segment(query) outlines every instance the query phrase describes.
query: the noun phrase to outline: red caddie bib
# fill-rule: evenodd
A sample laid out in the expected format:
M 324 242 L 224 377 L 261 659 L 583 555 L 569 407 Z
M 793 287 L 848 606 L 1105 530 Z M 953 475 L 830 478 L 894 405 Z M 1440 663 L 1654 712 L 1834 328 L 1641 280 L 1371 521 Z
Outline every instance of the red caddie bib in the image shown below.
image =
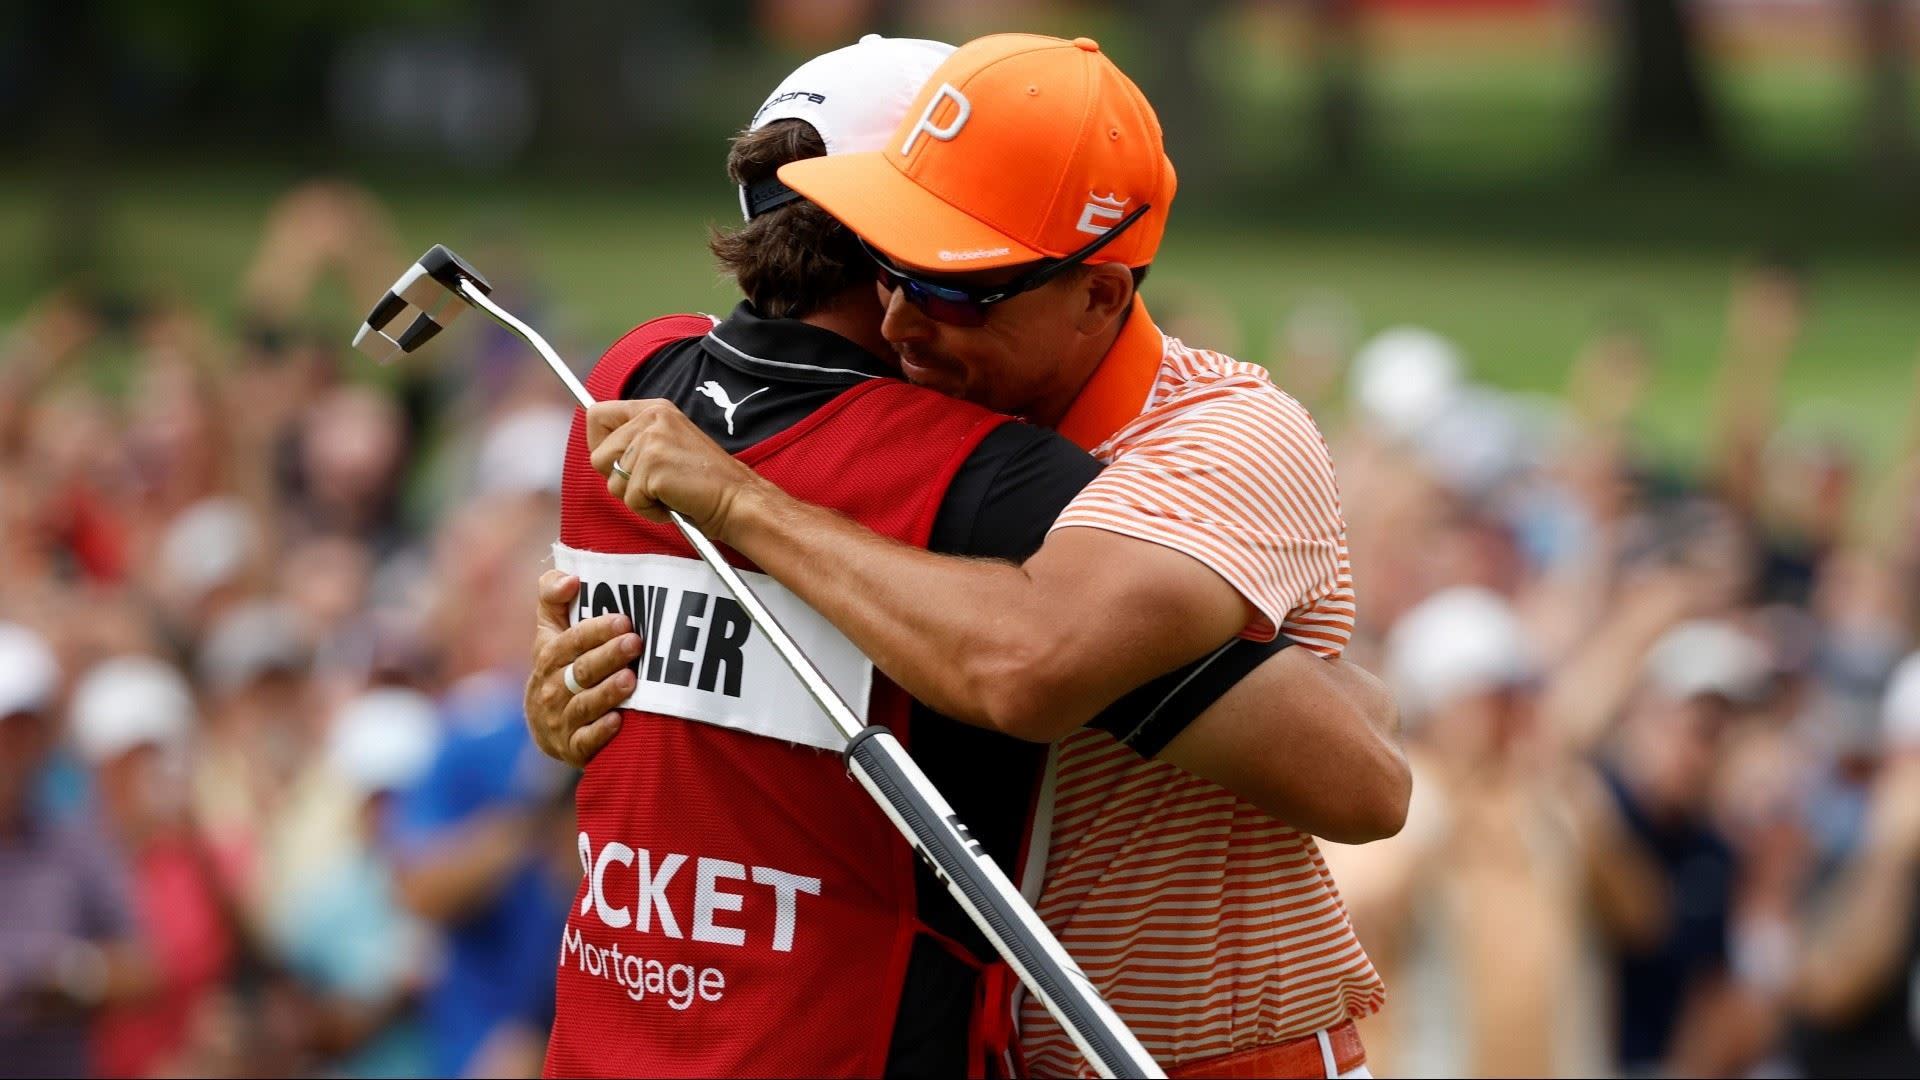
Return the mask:
M 556 1014 L 545 1070 L 549 1076 L 877 1076 L 883 1071 L 917 920 L 910 848 L 845 770 L 837 734 L 726 590 L 672 526 L 649 523 L 612 498 L 588 461 L 583 414 L 577 412 L 567 453 L 557 565 L 582 579 L 574 621 L 617 610 L 629 614 L 645 642 L 620 733 L 590 762 L 577 789 L 578 849 L 583 874 L 559 948 Z M 800 500 L 827 506 L 888 537 L 923 547 L 954 473 L 1001 416 L 900 382 L 874 379 L 850 388 L 804 420 L 737 456 Z M 735 552 L 731 560 L 854 709 L 908 738 L 909 699 L 821 617 Z M 671 316 L 639 326 L 608 351 L 586 382 L 596 399 L 616 398 L 640 364 L 664 345 L 709 331 L 705 316 Z

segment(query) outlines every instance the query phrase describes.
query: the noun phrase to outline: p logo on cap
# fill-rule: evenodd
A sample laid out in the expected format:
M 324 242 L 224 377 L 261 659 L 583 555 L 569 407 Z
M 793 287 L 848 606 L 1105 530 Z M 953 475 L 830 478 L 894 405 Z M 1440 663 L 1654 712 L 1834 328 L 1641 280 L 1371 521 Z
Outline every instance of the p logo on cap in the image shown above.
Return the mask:
M 916 121 L 909 130 L 898 152 L 903 156 L 910 156 L 914 140 L 922 134 L 944 141 L 949 141 L 957 136 L 971 114 L 971 103 L 966 96 L 949 84 L 943 82 L 937 89 Z M 942 103 L 950 100 L 958 106 L 947 124 L 935 126 L 932 118 Z

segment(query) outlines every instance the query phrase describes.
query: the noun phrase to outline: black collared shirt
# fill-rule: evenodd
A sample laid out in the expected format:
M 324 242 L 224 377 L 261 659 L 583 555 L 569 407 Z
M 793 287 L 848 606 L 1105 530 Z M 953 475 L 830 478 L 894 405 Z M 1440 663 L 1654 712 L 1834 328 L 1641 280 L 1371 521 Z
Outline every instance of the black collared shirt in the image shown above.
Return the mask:
M 798 423 L 863 379 L 898 377 L 895 369 L 837 333 L 794 320 L 762 318 L 744 301 L 706 336 L 669 344 L 637 370 L 622 396 L 670 399 L 730 453 L 738 453 Z M 960 467 L 937 514 L 927 547 L 939 553 L 1021 562 L 1038 549 L 1056 517 L 1102 468 L 1096 460 L 1056 432 L 1011 421 L 989 433 Z M 916 703 L 910 718 L 910 752 L 987 850 L 1012 877 L 1028 815 L 1045 764 L 1045 747 L 959 723 Z M 952 1075 L 964 1070 L 966 1023 L 973 999 L 973 974 L 943 948 L 924 939 L 916 945 L 889 1055 L 888 1075 Z M 1239 641 L 1124 696 L 1094 722 L 1150 758 L 1224 693 L 1287 642 L 1283 637 L 1270 643 Z M 987 942 L 922 862 L 916 861 L 920 917 L 929 927 L 970 947 L 983 961 L 994 956 Z

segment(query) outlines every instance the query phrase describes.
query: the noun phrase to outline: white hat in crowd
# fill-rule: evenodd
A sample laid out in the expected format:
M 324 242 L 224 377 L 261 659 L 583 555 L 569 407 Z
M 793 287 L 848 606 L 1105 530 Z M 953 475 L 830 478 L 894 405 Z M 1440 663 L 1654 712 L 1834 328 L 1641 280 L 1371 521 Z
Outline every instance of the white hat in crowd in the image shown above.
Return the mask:
M 264 545 L 259 525 L 247 504 L 239 497 L 217 496 L 198 501 L 175 517 L 161 539 L 160 559 L 167 582 L 198 598 L 242 575 Z
M 405 789 L 421 776 L 430 765 L 440 742 L 439 721 L 432 700 L 418 691 L 398 688 L 377 688 L 365 692 L 345 704 L 335 718 L 326 750 L 329 767 L 345 783 L 365 795 Z
M 52 651 L 37 633 L 16 624 L 0 622 L 0 717 L 21 713 L 40 713 L 49 706 L 58 687 L 60 675 L 59 665 Z
M 1894 752 L 1920 750 L 1920 653 L 1914 653 L 1905 658 L 1895 669 L 1889 681 L 1882 709 L 1882 729 L 1886 750 Z
M 1461 391 L 1465 367 L 1459 351 L 1450 341 L 1433 331 L 1416 327 L 1397 327 L 1382 331 L 1363 345 L 1355 357 L 1349 376 L 1349 388 L 1355 410 L 1374 428 L 1394 439 L 1410 439 L 1419 434 L 1426 426 L 1447 413 Z
M 478 487 L 482 494 L 557 494 L 562 487 L 563 467 L 573 416 L 572 408 L 557 406 L 534 406 L 513 411 L 492 425 L 484 438 L 477 461 Z
M 81 755 L 90 763 L 101 763 L 142 745 L 180 747 L 190 737 L 196 717 L 191 691 L 185 678 L 171 665 L 150 657 L 126 656 L 103 661 L 89 670 L 75 689 L 71 707 L 72 738 Z
M 1483 497 L 1524 476 L 1544 459 L 1562 424 L 1560 406 L 1545 397 L 1511 393 L 1481 386 L 1465 385 L 1454 388 L 1443 411 L 1427 418 L 1419 430 L 1407 436 L 1428 472 L 1454 493 L 1470 497 Z
M 238 690 L 264 675 L 276 672 L 300 672 L 310 663 L 310 651 L 304 625 L 298 612 L 284 604 L 267 601 L 248 602 L 223 615 L 212 627 L 201 650 L 199 669 L 206 686 L 223 694 Z
M 1416 719 L 1467 696 L 1523 683 L 1534 675 L 1534 663 L 1521 625 L 1506 601 L 1492 590 L 1475 586 L 1457 586 L 1437 592 L 1403 615 L 1386 639 L 1386 672 L 1407 716 Z
M 1751 636 L 1722 621 L 1699 620 L 1676 627 L 1659 639 L 1648 653 L 1643 671 L 1648 683 L 1673 700 L 1686 700 L 1705 695 L 1716 695 L 1740 704 L 1754 704 L 1766 696 L 1774 669 L 1766 649 Z

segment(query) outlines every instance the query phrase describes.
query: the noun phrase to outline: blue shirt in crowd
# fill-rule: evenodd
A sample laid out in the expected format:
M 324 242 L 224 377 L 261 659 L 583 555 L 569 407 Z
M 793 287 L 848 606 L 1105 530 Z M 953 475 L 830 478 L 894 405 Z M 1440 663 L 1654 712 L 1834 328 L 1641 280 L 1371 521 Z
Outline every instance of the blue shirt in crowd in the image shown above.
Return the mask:
M 445 965 L 425 1004 L 437 1075 L 467 1074 L 477 1052 L 498 1029 L 514 1024 L 542 1037 L 550 1029 L 554 1002 L 556 962 L 567 911 L 577 882 L 562 880 L 546 850 L 531 850 L 494 900 L 460 921 L 443 927 L 446 947 Z M 486 677 L 462 683 L 445 702 L 446 737 L 427 775 L 399 801 L 394 826 L 394 849 L 401 854 L 430 851 L 438 837 L 489 810 L 519 808 L 536 811 L 556 798 L 570 770 L 541 756 L 526 734 L 519 684 L 503 678 Z

